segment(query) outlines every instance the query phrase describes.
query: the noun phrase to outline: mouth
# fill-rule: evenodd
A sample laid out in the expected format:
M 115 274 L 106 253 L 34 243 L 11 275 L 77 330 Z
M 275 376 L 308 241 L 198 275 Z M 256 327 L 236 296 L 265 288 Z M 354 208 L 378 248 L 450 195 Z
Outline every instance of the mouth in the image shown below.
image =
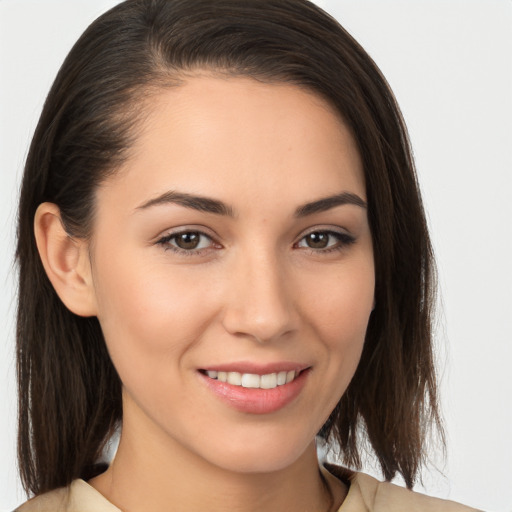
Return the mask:
M 211 379 L 215 380 L 235 386 L 254 389 L 271 389 L 291 383 L 300 375 L 301 371 L 291 370 L 287 371 L 285 370 L 278 372 L 265 374 L 261 375 L 253 373 L 244 373 L 233 371 L 228 372 L 224 371 L 210 370 L 199 370 L 205 375 Z
M 243 413 L 258 414 L 267 414 L 275 412 L 294 402 L 301 393 L 307 382 L 311 367 L 289 363 L 287 364 L 269 365 L 265 367 L 248 364 L 235 364 L 198 370 L 200 379 L 213 394 L 225 404 Z

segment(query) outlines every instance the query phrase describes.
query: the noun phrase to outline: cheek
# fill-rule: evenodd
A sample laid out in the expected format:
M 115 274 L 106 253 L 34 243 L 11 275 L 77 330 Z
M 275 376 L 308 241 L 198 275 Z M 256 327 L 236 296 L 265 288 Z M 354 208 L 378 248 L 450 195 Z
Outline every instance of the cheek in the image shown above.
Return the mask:
M 341 267 L 337 272 L 329 272 L 315 275 L 315 285 L 316 293 L 311 293 L 304 312 L 331 343 L 337 348 L 343 340 L 357 342 L 364 338 L 370 314 L 373 307 L 375 279 L 372 259 L 366 258 Z
M 340 268 L 338 272 L 331 272 L 327 276 L 317 275 L 315 280 L 317 293 L 311 294 L 302 311 L 302 315 L 313 331 L 316 338 L 321 340 L 322 360 L 326 362 L 322 370 L 324 381 L 330 384 L 333 393 L 324 397 L 327 404 L 325 408 L 330 412 L 345 391 L 356 370 L 362 353 L 368 322 L 372 311 L 374 296 L 374 275 L 373 260 L 369 258 L 355 259 L 353 264 L 348 264 Z
M 200 338 L 211 316 L 211 303 L 200 286 L 190 286 L 190 275 L 171 269 L 166 264 L 161 267 L 119 257 L 119 264 L 97 269 L 97 295 L 99 307 L 98 317 L 110 356 L 127 393 L 140 409 L 163 422 L 172 409 L 172 403 L 186 403 L 186 384 L 181 377 L 187 367 L 189 350 Z
M 97 268 L 97 288 L 98 316 L 109 351 L 116 367 L 123 366 L 129 367 L 133 361 L 144 362 L 147 368 L 153 364 L 160 365 L 164 360 L 178 365 L 180 355 L 200 334 L 203 325 L 208 322 L 211 314 L 207 306 L 208 301 L 201 286 L 190 286 L 191 276 L 172 269 L 165 265 L 161 266 L 145 264 L 141 261 L 131 261 L 130 258 L 121 256 L 115 264 Z M 204 306 L 198 309 L 198 304 Z

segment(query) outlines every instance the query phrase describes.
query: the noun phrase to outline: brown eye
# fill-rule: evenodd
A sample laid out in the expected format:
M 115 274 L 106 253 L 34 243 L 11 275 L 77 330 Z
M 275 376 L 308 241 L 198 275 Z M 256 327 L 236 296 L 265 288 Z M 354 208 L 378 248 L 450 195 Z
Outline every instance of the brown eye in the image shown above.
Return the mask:
M 210 236 L 198 231 L 181 231 L 183 232 L 167 235 L 160 239 L 157 243 L 167 249 L 173 250 L 177 252 L 194 254 L 199 252 L 203 249 L 208 249 L 215 245 Z
M 196 232 L 187 232 L 175 235 L 174 239 L 175 241 L 175 245 L 181 249 L 190 250 L 197 249 L 201 241 L 201 237 L 200 233 Z
M 347 233 L 332 231 L 313 231 L 303 237 L 296 245 L 299 248 L 304 248 L 326 253 L 332 250 L 341 250 L 355 242 L 355 238 Z
M 323 249 L 328 247 L 331 235 L 326 232 L 313 232 L 305 237 L 305 242 L 309 248 L 318 249 Z

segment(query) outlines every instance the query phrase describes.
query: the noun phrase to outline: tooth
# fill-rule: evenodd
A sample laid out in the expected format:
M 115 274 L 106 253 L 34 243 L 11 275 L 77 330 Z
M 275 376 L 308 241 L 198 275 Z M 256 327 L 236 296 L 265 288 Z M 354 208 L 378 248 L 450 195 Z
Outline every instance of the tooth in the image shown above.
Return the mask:
M 251 374 L 243 374 L 241 380 L 241 385 L 246 388 L 259 388 L 260 386 L 260 377 L 259 375 Z
M 242 383 L 242 377 L 240 373 L 236 372 L 228 372 L 227 375 L 227 382 L 230 384 L 240 386 Z
M 276 387 L 277 385 L 277 377 L 276 373 L 274 373 L 270 374 L 262 375 L 261 378 L 260 387 L 263 389 L 271 389 Z
M 277 373 L 267 374 L 262 376 L 255 374 L 242 374 L 238 372 L 225 372 L 221 371 L 207 370 L 206 373 L 211 379 L 217 379 L 221 382 L 226 382 L 232 385 L 241 386 L 248 388 L 272 389 L 279 386 L 292 382 L 299 373 L 292 370 L 293 371 L 282 371 Z

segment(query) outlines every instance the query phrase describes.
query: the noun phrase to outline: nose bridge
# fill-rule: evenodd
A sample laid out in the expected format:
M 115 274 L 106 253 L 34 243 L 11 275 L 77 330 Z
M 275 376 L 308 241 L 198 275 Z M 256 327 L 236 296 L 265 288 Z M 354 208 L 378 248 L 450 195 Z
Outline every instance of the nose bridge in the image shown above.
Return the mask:
M 230 281 L 231 292 L 224 316 L 224 324 L 226 329 L 233 334 L 244 335 L 254 338 L 261 342 L 274 340 L 293 329 L 292 320 L 292 304 L 284 266 L 276 250 L 261 247 L 255 250 L 253 245 L 252 250 L 241 251 L 237 258 Z

